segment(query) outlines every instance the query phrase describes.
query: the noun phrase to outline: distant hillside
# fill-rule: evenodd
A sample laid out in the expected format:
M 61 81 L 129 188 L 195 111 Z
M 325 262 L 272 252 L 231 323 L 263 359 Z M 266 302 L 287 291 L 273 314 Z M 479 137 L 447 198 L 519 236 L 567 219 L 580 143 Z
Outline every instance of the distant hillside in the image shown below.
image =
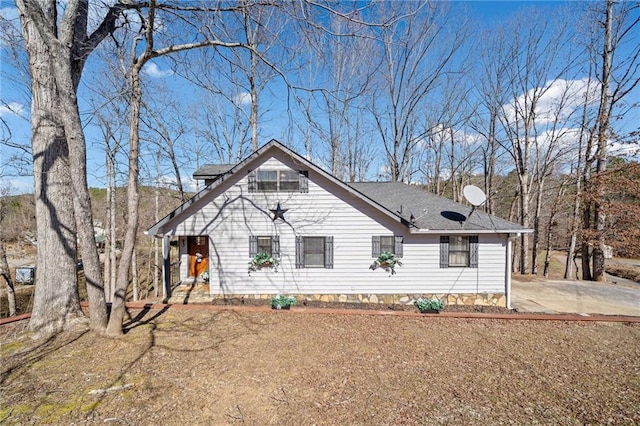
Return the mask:
M 35 221 L 35 205 L 32 193 L 13 196 L 0 197 L 4 211 L 0 225 L 0 237 L 5 241 L 15 241 L 33 238 L 36 234 Z M 140 233 L 155 223 L 156 199 L 156 188 L 150 187 L 140 187 Z M 95 226 L 105 226 L 107 222 L 106 211 L 106 188 L 90 188 L 94 221 Z M 158 188 L 158 215 L 160 219 L 181 204 L 179 191 L 163 188 Z M 123 236 L 126 211 L 126 188 L 122 187 L 116 189 L 116 218 L 118 238 Z M 187 194 L 188 198 L 194 194 Z

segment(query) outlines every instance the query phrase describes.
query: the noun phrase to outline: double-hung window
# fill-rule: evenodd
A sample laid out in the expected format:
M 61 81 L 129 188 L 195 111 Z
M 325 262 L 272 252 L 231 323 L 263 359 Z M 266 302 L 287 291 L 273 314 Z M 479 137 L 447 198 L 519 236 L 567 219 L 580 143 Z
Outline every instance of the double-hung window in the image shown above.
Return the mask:
M 440 236 L 440 268 L 457 267 L 467 267 L 478 268 L 478 236 L 462 236 L 457 235 L 453 236 Z
M 265 253 L 277 259 L 280 255 L 280 243 L 278 234 L 271 236 L 250 236 L 249 245 L 249 257 L 253 257 L 260 253 Z
M 372 257 L 376 258 L 383 253 L 386 252 L 392 253 L 397 258 L 401 258 L 403 255 L 403 236 L 376 235 L 372 237 Z
M 320 268 L 333 269 L 333 236 L 296 236 L 296 268 Z
M 262 169 L 250 171 L 248 177 L 248 184 L 249 192 L 300 192 L 304 193 L 308 192 L 308 171 L 297 171 L 289 169 L 284 170 Z

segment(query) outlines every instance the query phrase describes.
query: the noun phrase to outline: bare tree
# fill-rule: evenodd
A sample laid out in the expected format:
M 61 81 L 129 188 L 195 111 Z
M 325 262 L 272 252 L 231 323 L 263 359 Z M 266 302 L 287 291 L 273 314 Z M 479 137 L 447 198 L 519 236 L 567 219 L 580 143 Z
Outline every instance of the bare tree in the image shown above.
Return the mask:
M 452 65 L 455 53 L 459 50 L 464 40 L 464 25 L 459 25 L 449 34 L 448 16 L 444 4 L 429 5 L 422 3 L 407 12 L 403 18 L 394 21 L 376 30 L 379 39 L 383 64 L 380 69 L 377 89 L 372 100 L 372 112 L 386 155 L 389 174 L 392 181 L 408 180 L 416 170 L 410 170 L 410 163 L 415 154 L 423 135 L 429 134 L 430 129 L 425 129 L 420 126 L 426 101 L 438 86 L 444 83 L 443 77 Z M 391 3 L 391 8 L 404 8 L 406 3 Z M 399 11 L 393 10 L 393 15 L 400 15 Z M 412 8 L 415 4 L 408 4 Z
M 32 100 L 32 146 L 34 165 L 38 253 L 38 272 L 33 311 L 30 323 L 30 329 L 51 333 L 65 328 L 73 319 L 83 316 L 79 306 L 76 268 L 77 253 L 76 242 L 76 224 L 81 227 L 80 239 L 85 257 L 89 296 L 93 306 L 91 310 L 92 326 L 96 329 L 103 328 L 107 320 L 97 252 L 93 238 L 93 230 L 84 163 L 84 137 L 77 108 L 76 89 L 87 56 L 108 33 L 108 28 L 103 28 L 92 37 L 87 35 L 86 27 L 88 11 L 85 3 L 73 1 L 68 3 L 61 21 L 57 19 L 57 4 L 52 1 L 28 1 L 18 0 L 17 4 L 21 14 L 22 27 L 30 64 Z
M 598 21 L 602 28 L 602 43 L 600 52 L 601 60 L 601 69 L 597 76 L 600 84 L 600 98 L 598 108 L 597 121 L 594 125 L 597 148 L 595 156 L 596 174 L 593 178 L 594 189 L 596 196 L 594 210 L 593 281 L 605 281 L 605 238 L 606 214 L 604 205 L 606 188 L 603 183 L 603 176 L 607 168 L 608 146 L 612 136 L 611 121 L 616 115 L 615 108 L 637 87 L 640 80 L 640 45 L 632 34 L 637 34 L 640 23 L 640 4 L 627 2 L 617 3 L 612 0 L 608 0 L 601 11 L 602 21 Z M 628 42 L 632 43 L 625 54 L 621 47 Z M 616 53 L 623 55 L 622 59 L 614 60 Z
M 547 22 L 540 26 L 540 21 L 522 15 L 510 24 L 518 28 L 506 42 L 507 56 L 512 58 L 509 66 L 505 71 L 509 94 L 511 101 L 501 106 L 501 111 L 499 117 L 506 141 L 500 142 L 511 156 L 518 176 L 519 198 L 519 223 L 528 229 L 532 224 L 531 202 L 532 188 L 535 182 L 535 174 L 532 170 L 533 162 L 540 157 L 535 149 L 537 140 L 541 135 L 536 115 L 549 91 L 565 74 L 571 63 L 561 56 L 563 47 L 567 41 L 566 26 L 551 27 Z M 528 234 L 523 234 L 520 238 L 520 272 L 524 274 L 529 273 L 530 245 L 530 238 Z M 536 22 L 526 25 L 525 19 L 529 22 Z

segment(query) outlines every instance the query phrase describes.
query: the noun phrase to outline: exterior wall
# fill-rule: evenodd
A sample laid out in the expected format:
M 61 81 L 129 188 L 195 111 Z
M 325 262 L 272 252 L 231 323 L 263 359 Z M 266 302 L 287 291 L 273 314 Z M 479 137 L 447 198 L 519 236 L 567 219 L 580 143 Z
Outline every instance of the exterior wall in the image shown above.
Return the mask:
M 309 193 L 248 193 L 247 168 L 235 172 L 242 177 L 237 183 L 233 177 L 222 183 L 216 193 L 195 203 L 179 223 L 170 223 L 163 228 L 164 232 L 175 235 L 208 235 L 210 239 L 210 291 L 212 295 L 296 294 L 301 295 L 472 294 L 505 294 L 505 263 L 506 235 L 479 235 L 479 268 L 439 268 L 439 235 L 410 235 L 407 227 L 395 221 L 320 175 L 309 169 Z M 295 269 L 295 237 L 297 236 L 334 236 L 334 269 L 315 268 Z M 403 266 L 397 268 L 397 273 L 391 276 L 382 270 L 371 271 L 369 267 L 373 261 L 371 239 L 373 235 L 404 235 Z M 248 273 L 250 235 L 280 235 L 280 264 L 277 271 L 263 270 Z M 278 155 L 266 160 L 262 167 L 270 169 L 299 169 L 288 156 Z M 279 201 L 285 212 L 286 223 L 281 220 L 273 221 L 271 211 Z M 184 258 L 181 267 L 181 278 L 186 277 L 187 262 Z M 182 258 L 184 254 L 181 240 L 180 245 Z

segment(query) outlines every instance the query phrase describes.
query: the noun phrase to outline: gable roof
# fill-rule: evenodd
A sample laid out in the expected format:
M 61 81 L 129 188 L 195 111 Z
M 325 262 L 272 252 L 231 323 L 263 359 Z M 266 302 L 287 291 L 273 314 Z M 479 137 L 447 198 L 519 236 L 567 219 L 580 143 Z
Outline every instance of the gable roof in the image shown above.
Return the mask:
M 396 182 L 369 182 L 345 183 L 274 139 L 264 145 L 236 165 L 210 165 L 201 167 L 193 176 L 197 179 L 214 179 L 211 183 L 189 200 L 178 207 L 146 231 L 146 235 L 161 235 L 163 226 L 178 217 L 193 204 L 215 190 L 227 176 L 256 161 L 272 149 L 280 150 L 309 169 L 321 175 L 339 187 L 364 201 L 393 220 L 401 222 L 413 233 L 471 233 L 518 233 L 532 231 L 519 225 L 476 210 L 470 215 L 471 208 L 423 190 L 417 186 Z
M 193 174 L 193 178 L 197 180 L 204 180 L 215 179 L 225 174 L 234 167 L 234 164 L 205 164 L 197 169 Z
M 417 232 L 446 231 L 465 232 L 463 231 L 506 232 L 513 233 L 530 231 L 520 225 L 508 221 L 424 190 L 415 185 L 410 185 L 398 182 L 354 182 L 348 184 L 379 204 L 401 216 L 415 227 Z

